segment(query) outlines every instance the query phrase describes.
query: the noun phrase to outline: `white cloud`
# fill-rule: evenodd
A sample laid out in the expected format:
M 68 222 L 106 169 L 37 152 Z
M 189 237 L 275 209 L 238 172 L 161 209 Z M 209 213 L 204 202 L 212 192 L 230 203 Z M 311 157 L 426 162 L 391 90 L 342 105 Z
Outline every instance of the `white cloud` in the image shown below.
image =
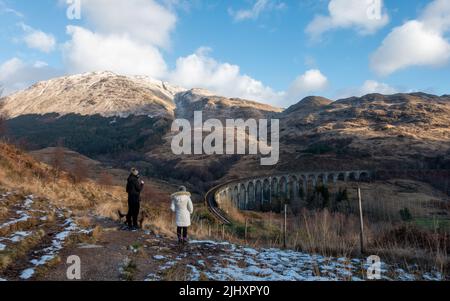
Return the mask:
M 170 35 L 175 27 L 177 19 L 176 15 L 172 11 L 153 0 L 90 0 L 82 2 L 83 16 L 85 15 L 90 23 L 99 34 L 106 35 L 110 34 L 119 35 L 128 35 L 130 39 L 136 40 L 143 43 L 149 43 L 154 46 L 163 47 L 169 46 L 170 42 Z M 178 3 L 171 0 L 169 3 Z
M 49 67 L 45 62 L 39 61 L 32 63 L 27 63 L 18 58 L 15 57 L 0 64 L 0 83 L 4 88 L 4 95 L 7 95 L 16 91 L 26 88 L 37 81 L 42 80 L 46 80 L 52 77 L 59 75 L 59 72 Z
M 384 40 L 381 46 L 371 55 L 371 68 L 380 75 L 388 75 L 394 72 L 413 66 L 431 66 L 437 67 L 445 65 L 450 59 L 450 44 L 444 34 L 450 30 L 450 2 L 446 0 L 435 0 L 428 5 L 418 19 L 409 21 L 398 27 L 394 28 Z
M 373 80 L 366 80 L 361 87 L 355 88 L 350 88 L 339 92 L 337 98 L 341 99 L 342 98 L 346 98 L 355 96 L 360 97 L 369 94 L 377 93 L 381 94 L 388 95 L 394 94 L 399 92 L 397 89 L 385 83 L 380 82 Z
M 231 97 L 237 97 L 266 102 L 275 103 L 280 100 L 282 93 L 278 93 L 274 91 L 269 87 L 247 75 L 241 73 L 239 66 L 226 63 L 222 63 L 217 61 L 209 55 L 210 49 L 206 48 L 201 48 L 193 54 L 186 57 L 182 57 L 177 60 L 176 67 L 169 76 L 169 81 L 185 87 L 195 88 L 205 88 L 219 95 Z
M 445 64 L 450 59 L 450 45 L 439 33 L 428 29 L 424 23 L 417 21 L 409 21 L 403 25 L 394 29 L 385 39 L 382 44 L 371 57 L 371 68 L 381 75 L 388 75 L 396 71 L 412 66 L 439 66 Z
M 328 7 L 329 15 L 316 15 L 312 22 L 307 26 L 306 31 L 313 39 L 319 39 L 326 32 L 336 29 L 343 29 L 352 28 L 356 29 L 359 34 L 364 35 L 372 34 L 389 23 L 389 15 L 384 11 L 383 0 L 330 0 Z
M 107 70 L 128 75 L 147 75 L 162 79 L 167 75 L 167 66 L 160 49 L 170 46 L 170 35 L 176 25 L 177 17 L 170 9 L 153 0 L 91 0 L 83 2 L 82 11 L 87 20 L 88 27 L 68 26 L 67 33 L 72 37 L 63 47 L 64 58 L 69 72 L 83 72 Z M 181 5 L 177 0 L 165 0 L 166 5 Z
M 286 4 L 282 2 L 278 2 L 270 0 L 257 0 L 251 8 L 247 9 L 243 9 L 235 11 L 231 8 L 228 10 L 230 14 L 236 22 L 247 20 L 254 20 L 258 19 L 261 14 L 265 11 L 280 10 L 286 8 Z
M 29 48 L 36 49 L 43 52 L 48 53 L 54 50 L 56 45 L 56 40 L 53 35 L 44 32 L 33 28 L 21 22 L 19 25 L 25 33 L 23 40 Z
M 375 93 L 384 94 L 388 95 L 397 93 L 397 89 L 396 89 L 385 83 L 381 83 L 374 80 L 366 80 L 360 90 L 360 91 L 359 95 L 363 95 Z
M 3 81 L 10 77 L 21 68 L 25 65 L 24 64 L 20 59 L 16 58 L 13 58 L 9 60 L 0 65 L 0 81 Z
M 48 65 L 48 63 L 43 61 L 37 61 L 32 65 L 36 68 L 40 68 L 47 67 Z
M 297 102 L 311 93 L 322 91 L 327 88 L 329 82 L 326 76 L 322 74 L 320 70 L 314 69 L 309 70 L 295 79 L 287 91 L 277 91 L 257 80 L 247 75 L 242 74 L 239 66 L 228 63 L 219 62 L 210 56 L 211 49 L 207 48 L 200 48 L 193 54 L 178 59 L 175 70 L 173 70 L 167 80 L 182 86 L 190 88 L 202 88 L 207 89 L 216 94 L 229 97 L 237 97 L 266 103 L 280 107 L 287 107 Z
M 438 32 L 447 32 L 450 28 L 450 2 L 447 0 L 435 0 L 428 5 L 423 12 L 421 17 L 421 21 L 425 23 L 427 27 Z
M 12 14 L 19 18 L 24 18 L 24 15 L 20 12 L 12 8 L 7 6 L 3 1 L 0 1 L 0 14 Z
M 322 91 L 327 88 L 329 82 L 326 76 L 322 74 L 320 70 L 316 69 L 312 69 L 307 71 L 303 74 L 297 77 L 291 85 L 289 89 L 285 98 L 285 102 L 295 102 L 300 100 L 311 93 Z
M 113 34 L 107 35 L 92 32 L 84 28 L 76 26 L 67 26 L 67 33 L 71 36 L 71 40 L 64 45 L 64 57 L 70 72 L 76 72 L 74 73 L 106 70 L 128 75 L 148 75 L 157 78 L 163 78 L 166 74 L 166 64 L 158 49 L 150 44 L 146 45 L 131 39 L 125 35 L 117 35 Z

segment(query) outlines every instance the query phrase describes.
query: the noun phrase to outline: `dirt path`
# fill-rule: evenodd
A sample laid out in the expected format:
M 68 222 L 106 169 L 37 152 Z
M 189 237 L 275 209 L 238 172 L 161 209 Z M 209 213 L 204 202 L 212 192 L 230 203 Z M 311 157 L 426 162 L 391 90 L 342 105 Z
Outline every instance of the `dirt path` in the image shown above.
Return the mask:
M 103 229 L 97 240 L 92 243 L 80 243 L 69 246 L 60 252 L 61 261 L 34 280 L 63 281 L 68 280 L 66 274 L 68 268 L 67 257 L 74 255 L 79 256 L 81 263 L 81 281 L 106 281 L 129 280 L 141 281 L 166 280 L 197 280 L 201 278 L 198 272 L 192 269 L 200 263 L 205 262 L 202 258 L 219 256 L 223 251 L 218 244 L 216 248 L 212 246 L 205 247 L 199 244 L 188 244 L 181 247 L 175 240 L 142 230 L 132 232 L 123 229 L 123 225 L 109 219 L 97 218 L 95 224 Z
M 158 269 L 159 265 L 158 261 L 152 259 L 152 254 L 156 254 L 163 249 L 169 251 L 178 249 L 171 240 L 158 237 L 148 232 L 140 231 L 132 232 L 123 230 L 121 225 L 113 221 L 106 219 L 97 219 L 97 225 L 103 228 L 102 232 L 97 240 L 91 244 L 84 243 L 75 245 L 65 249 L 60 254 L 61 262 L 37 280 L 51 280 L 62 281 L 67 280 L 66 272 L 69 265 L 65 262 L 69 256 L 74 255 L 78 256 L 81 261 L 81 278 L 84 281 L 99 280 L 107 281 L 124 280 L 144 280 L 146 275 L 151 272 Z M 124 275 L 123 269 L 128 270 L 128 275 Z M 135 268 L 129 266 L 134 264 Z
M 329 280 L 346 281 L 358 281 L 367 279 L 367 272 L 368 265 L 364 259 L 334 258 L 297 252 L 291 250 L 269 249 L 255 249 L 224 242 L 192 240 L 189 244 L 180 247 L 174 240 L 145 231 L 130 232 L 121 230 L 117 223 L 106 219 L 99 219 L 97 223 L 105 229 L 95 245 L 79 245 L 67 248 L 60 254 L 61 258 L 66 258 L 71 255 L 80 256 L 82 280 L 119 280 L 150 281 L 170 280 L 183 281 L 216 280 L 221 281 L 233 280 L 244 281 L 317 281 Z M 441 280 L 442 276 L 438 273 L 417 274 L 410 271 L 406 271 L 381 263 L 381 280 Z M 67 265 L 63 259 L 60 263 L 36 280 L 67 280 L 66 275 Z
M 115 221 L 97 216 L 89 216 L 90 221 L 86 229 L 77 224 L 78 220 L 70 210 L 49 206 L 45 199 L 17 194 L 0 194 L 0 201 L 4 209 L 0 221 L 0 280 L 38 280 L 67 281 L 68 257 L 75 255 L 79 257 L 81 262 L 81 281 L 113 281 L 117 280 L 150 281 L 168 280 L 185 281 L 211 280 L 268 281 L 312 281 L 323 280 L 356 281 L 367 279 L 368 265 L 365 258 L 336 258 L 287 250 L 273 249 L 255 249 L 226 242 L 192 240 L 189 244 L 180 247 L 174 239 L 143 230 L 132 232 L 123 230 L 123 225 Z M 424 273 L 423 271 L 411 269 L 407 271 L 380 262 L 380 278 L 386 280 L 443 280 L 442 275 L 437 272 Z

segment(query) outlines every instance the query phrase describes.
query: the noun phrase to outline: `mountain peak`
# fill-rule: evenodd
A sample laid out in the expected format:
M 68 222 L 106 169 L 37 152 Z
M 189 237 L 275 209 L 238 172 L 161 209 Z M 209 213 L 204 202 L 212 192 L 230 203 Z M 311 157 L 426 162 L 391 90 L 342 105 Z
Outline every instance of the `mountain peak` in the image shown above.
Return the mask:
M 285 110 L 284 113 L 288 114 L 294 112 L 298 111 L 302 111 L 306 113 L 309 112 L 315 111 L 318 109 L 331 104 L 333 101 L 329 99 L 323 97 L 315 96 L 308 96 L 301 100 L 301 101 Z
M 87 115 L 94 115 L 98 114 L 106 117 L 136 115 L 149 115 L 153 116 L 166 115 L 173 116 L 175 105 L 173 101 L 176 94 L 186 90 L 146 76 L 126 76 L 107 71 L 99 71 L 65 76 L 37 83 L 27 89 L 8 96 L 3 99 L 3 106 L 2 110 L 10 119 L 22 115 L 36 114 L 43 115 L 50 113 L 56 113 L 60 115 L 74 114 Z

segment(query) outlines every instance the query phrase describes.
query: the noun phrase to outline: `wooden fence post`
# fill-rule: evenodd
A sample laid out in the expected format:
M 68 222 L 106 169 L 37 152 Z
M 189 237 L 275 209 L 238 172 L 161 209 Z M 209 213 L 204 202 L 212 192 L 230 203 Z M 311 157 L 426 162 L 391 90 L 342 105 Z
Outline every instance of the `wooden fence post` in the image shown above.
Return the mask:
M 360 224 L 360 244 L 361 252 L 363 255 L 365 251 L 364 248 L 364 227 L 363 212 L 362 205 L 361 190 L 359 186 L 358 187 L 358 196 L 359 206 Z
M 284 220 L 283 237 L 283 247 L 286 248 L 287 246 L 287 204 L 285 204 L 284 207 Z
M 244 233 L 245 242 L 247 242 L 247 233 L 248 229 L 247 231 L 248 227 L 248 220 L 246 217 L 245 222 L 245 235 Z

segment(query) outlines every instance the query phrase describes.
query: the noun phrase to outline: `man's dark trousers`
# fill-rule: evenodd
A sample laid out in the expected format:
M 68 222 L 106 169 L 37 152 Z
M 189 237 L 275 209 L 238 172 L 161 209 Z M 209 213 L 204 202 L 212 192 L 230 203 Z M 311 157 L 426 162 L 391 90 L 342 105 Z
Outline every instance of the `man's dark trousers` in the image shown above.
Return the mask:
M 129 200 L 128 202 L 128 206 L 129 210 L 127 216 L 127 223 L 129 227 L 138 227 L 138 217 L 140 209 L 140 204 L 139 200 Z

